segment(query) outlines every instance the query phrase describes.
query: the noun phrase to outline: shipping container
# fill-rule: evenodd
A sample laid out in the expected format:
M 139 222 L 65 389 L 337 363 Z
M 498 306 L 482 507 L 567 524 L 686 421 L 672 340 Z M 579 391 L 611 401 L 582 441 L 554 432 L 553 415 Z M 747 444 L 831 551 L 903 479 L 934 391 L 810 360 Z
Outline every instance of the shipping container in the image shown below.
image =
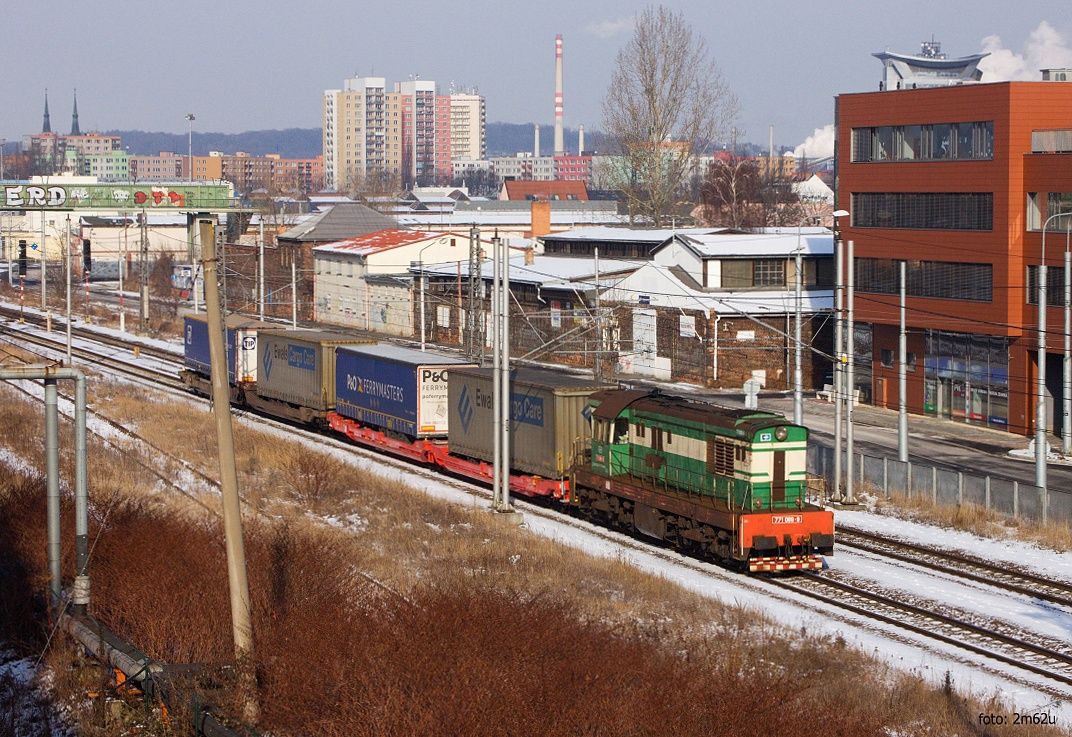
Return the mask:
M 321 330 L 286 330 L 262 334 L 259 341 L 259 372 L 256 394 L 260 397 L 282 401 L 322 413 L 335 408 L 335 348 L 341 345 L 366 344 L 374 341 Z
M 511 371 L 510 467 L 514 470 L 547 478 L 560 479 L 568 475 L 576 442 L 590 437 L 591 431 L 585 408 L 590 394 L 615 385 L 598 383 L 593 380 L 540 369 L 519 368 Z M 456 368 L 451 371 L 449 386 L 449 420 L 448 445 L 451 453 L 487 461 L 493 460 L 496 419 L 494 411 L 492 368 Z
M 413 437 L 445 437 L 448 429 L 448 371 L 461 366 L 475 367 L 473 363 L 461 358 L 387 344 L 377 344 L 366 346 L 340 346 L 336 351 L 336 413 L 367 425 Z
M 256 320 L 241 315 L 229 315 L 226 320 L 227 329 L 225 343 L 229 383 L 234 384 L 238 381 L 248 383 L 256 382 L 258 362 L 258 335 L 265 330 L 281 330 L 283 326 Z M 189 370 L 210 378 L 210 357 L 209 353 L 207 316 L 202 314 L 184 316 L 184 364 Z

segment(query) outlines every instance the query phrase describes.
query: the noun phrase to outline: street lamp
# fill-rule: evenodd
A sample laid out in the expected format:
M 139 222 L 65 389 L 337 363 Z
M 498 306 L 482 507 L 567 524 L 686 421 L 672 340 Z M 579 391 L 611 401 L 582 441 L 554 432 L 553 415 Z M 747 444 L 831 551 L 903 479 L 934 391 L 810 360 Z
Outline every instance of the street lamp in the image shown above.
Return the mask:
M 0 137 L 0 181 L 5 181 L 4 168 L 4 147 L 6 143 L 6 139 Z
M 834 425 L 835 442 L 834 461 L 834 489 L 833 500 L 841 501 L 842 431 L 842 406 L 843 386 L 842 367 L 844 360 L 844 347 L 842 318 L 843 298 L 842 289 L 843 253 L 839 223 L 839 218 L 848 216 L 849 212 L 845 210 L 837 210 L 832 213 L 834 229 L 836 267 L 835 290 L 835 328 L 833 373 L 835 410 Z
M 1045 414 L 1046 332 L 1047 293 L 1046 236 L 1049 223 L 1057 218 L 1070 216 L 1072 212 L 1063 212 L 1050 215 L 1044 222 L 1042 230 L 1042 246 L 1041 259 L 1037 274 L 1038 284 L 1038 331 L 1036 421 L 1035 444 L 1035 483 L 1043 492 L 1043 521 L 1046 521 L 1048 502 L 1047 479 L 1047 424 Z M 1063 432 L 1068 433 L 1068 416 L 1067 413 Z M 1065 358 L 1065 372 L 1067 377 L 1069 360 Z M 1066 284 L 1066 305 L 1068 301 L 1068 288 Z M 1066 335 L 1068 321 L 1066 316 Z
M 421 345 L 420 350 L 425 352 L 426 344 L 425 296 L 425 279 L 423 265 L 423 255 L 424 251 L 436 244 L 438 241 L 433 241 L 420 249 L 418 256 L 420 287 L 420 318 L 421 326 L 420 330 L 421 340 Z
M 189 181 L 193 182 L 192 153 L 192 123 L 196 118 L 193 113 L 186 113 L 185 118 L 188 124 L 188 147 Z

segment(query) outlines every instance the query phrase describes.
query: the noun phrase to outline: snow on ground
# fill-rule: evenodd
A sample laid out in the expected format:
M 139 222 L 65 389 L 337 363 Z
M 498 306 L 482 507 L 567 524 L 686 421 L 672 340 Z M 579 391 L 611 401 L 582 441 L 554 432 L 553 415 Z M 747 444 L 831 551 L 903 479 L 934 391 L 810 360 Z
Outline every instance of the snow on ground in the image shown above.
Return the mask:
M 107 336 L 175 353 L 178 359 L 183 355 L 183 342 L 181 337 L 164 340 L 142 336 L 101 325 L 86 322 L 76 314 L 72 314 L 71 326 L 92 331 Z M 53 327 L 53 333 L 66 331 L 65 323 L 66 315 L 60 312 L 52 311 Z M 44 317 L 47 312 L 25 304 L 22 309 L 28 314 Z M 0 301 L 0 305 L 9 309 L 19 309 L 19 303 Z M 132 321 L 137 320 L 137 315 L 128 312 L 127 318 Z M 98 344 L 92 343 L 91 347 L 96 348 Z M 23 328 L 30 327 L 23 324 Z
M 31 658 L 17 658 L 9 651 L 0 649 L 0 706 L 6 726 L 12 729 L 11 734 L 27 737 L 66 737 L 74 733 L 73 728 L 67 725 L 61 713 L 49 701 L 48 694 L 35 683 L 35 664 Z
M 572 523 L 531 513 L 524 516 L 527 530 L 595 556 L 618 559 L 712 599 L 757 610 L 786 627 L 788 632 L 803 631 L 819 635 L 840 636 L 849 644 L 904 671 L 914 673 L 940 685 L 948 671 L 958 688 L 985 698 L 998 694 L 1018 710 L 1040 710 L 1056 715 L 1062 725 L 1072 724 L 1072 699 L 1055 700 L 1047 691 L 1066 689 L 1059 684 L 993 662 L 981 667 L 979 659 L 955 648 L 838 610 L 780 589 L 759 578 L 736 574 L 664 551 L 641 551 L 627 538 L 594 527 L 590 532 Z M 895 578 L 898 584 L 923 596 L 993 614 L 995 610 L 1015 624 L 1028 624 L 1047 635 L 1068 637 L 1072 632 L 1072 614 L 1058 607 L 1040 611 L 1027 601 L 920 574 L 912 574 L 891 564 L 870 563 L 843 553 L 830 559 L 832 567 L 885 580 Z M 1030 567 L 1045 575 L 1072 581 L 1072 555 L 1055 553 L 1021 541 L 994 541 L 940 527 L 863 512 L 838 511 L 838 521 L 849 526 L 936 547 L 960 549 L 993 560 L 1002 560 Z M 461 485 L 427 476 L 366 451 L 302 437 L 285 428 L 268 426 L 258 419 L 244 417 L 239 420 L 259 430 L 304 443 L 334 455 L 350 465 L 419 490 L 438 499 L 475 508 L 487 508 L 486 495 L 467 491 Z M 343 527 L 361 527 L 357 520 L 333 519 L 326 522 Z M 1038 689 L 1023 682 L 1040 684 Z
M 812 634 L 843 638 L 848 644 L 903 671 L 913 673 L 939 686 L 949 672 L 957 688 L 985 699 L 998 695 L 1018 710 L 1040 710 L 1056 715 L 1062 725 L 1072 724 L 1072 691 L 1068 699 L 1056 700 L 1048 691 L 1065 689 L 1062 685 L 994 662 L 981 667 L 979 658 L 959 649 L 836 609 L 775 587 L 761 578 L 738 574 L 662 550 L 638 550 L 629 538 L 593 526 L 589 531 L 564 517 L 560 520 L 531 513 L 524 516 L 525 527 L 531 532 L 598 557 L 622 560 L 639 569 L 670 580 L 691 591 L 726 604 L 747 607 L 761 612 L 773 621 L 785 626 L 787 633 L 805 631 Z M 470 507 L 487 508 L 489 499 L 483 494 L 469 492 L 448 480 L 440 481 L 384 461 L 370 451 L 318 442 L 254 422 L 262 430 L 303 442 L 335 456 L 355 468 L 380 475 L 416 489 L 438 499 Z M 1020 681 L 1040 684 L 1036 689 Z
M 885 590 L 900 592 L 931 601 L 938 602 L 965 612 L 973 612 L 984 618 L 1002 620 L 1024 630 L 1065 642 L 1072 640 L 1072 609 L 1022 595 L 1003 591 L 997 587 L 965 580 L 951 575 L 928 571 L 877 555 L 843 547 L 828 559 L 829 569 L 863 579 L 880 583 Z
M 836 510 L 835 516 L 836 524 L 936 548 L 962 552 L 993 562 L 1006 562 L 1056 580 L 1072 582 L 1072 553 L 1059 552 L 1042 548 L 1032 543 L 1016 539 L 997 540 L 978 536 L 969 532 L 863 511 Z

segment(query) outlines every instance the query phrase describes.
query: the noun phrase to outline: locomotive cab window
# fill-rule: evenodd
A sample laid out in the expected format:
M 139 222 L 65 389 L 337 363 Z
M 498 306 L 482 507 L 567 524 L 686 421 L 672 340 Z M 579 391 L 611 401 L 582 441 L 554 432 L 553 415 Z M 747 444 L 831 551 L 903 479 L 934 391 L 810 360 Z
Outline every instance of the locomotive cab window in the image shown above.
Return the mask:
M 635 433 L 637 438 L 645 438 L 645 425 L 638 423 L 635 426 Z
M 628 420 L 624 418 L 616 418 L 614 422 L 614 443 L 618 444 L 626 442 L 628 438 Z

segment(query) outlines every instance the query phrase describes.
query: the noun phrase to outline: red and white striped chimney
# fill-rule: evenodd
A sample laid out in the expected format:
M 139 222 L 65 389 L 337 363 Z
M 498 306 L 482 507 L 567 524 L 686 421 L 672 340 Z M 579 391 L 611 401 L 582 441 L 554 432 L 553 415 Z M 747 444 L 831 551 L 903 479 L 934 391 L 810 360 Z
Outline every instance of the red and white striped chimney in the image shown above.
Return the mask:
M 562 35 L 558 34 L 555 38 L 555 94 L 554 105 L 555 119 L 554 142 L 554 156 L 560 156 L 565 155 L 563 126 L 563 79 L 562 66 L 563 44 Z

